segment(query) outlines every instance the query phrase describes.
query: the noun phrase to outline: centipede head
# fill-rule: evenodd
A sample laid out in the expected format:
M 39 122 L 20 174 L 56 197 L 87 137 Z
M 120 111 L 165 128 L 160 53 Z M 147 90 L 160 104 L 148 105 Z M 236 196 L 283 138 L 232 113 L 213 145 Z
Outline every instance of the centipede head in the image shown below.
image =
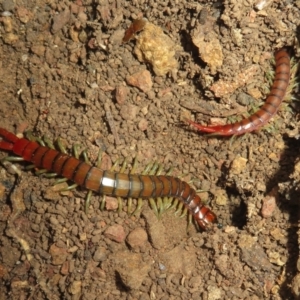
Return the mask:
M 211 230 L 213 226 L 214 223 L 217 223 L 217 216 L 208 208 L 203 206 L 200 210 L 198 214 L 199 215 L 195 217 L 195 219 L 199 226 L 204 230 Z

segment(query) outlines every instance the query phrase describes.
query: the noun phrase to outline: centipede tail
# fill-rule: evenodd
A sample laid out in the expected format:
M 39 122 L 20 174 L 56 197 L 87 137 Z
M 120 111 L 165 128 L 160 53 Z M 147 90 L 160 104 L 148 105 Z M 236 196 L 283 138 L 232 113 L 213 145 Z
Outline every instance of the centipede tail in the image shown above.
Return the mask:
M 138 198 L 175 197 L 181 200 L 202 229 L 210 228 L 217 220 L 216 215 L 208 208 L 203 205 L 200 198 L 196 193 L 197 192 L 185 182 L 177 178 L 169 176 L 139 175 L 127 174 L 101 170 L 101 169 L 90 165 L 73 157 L 50 148 L 42 146 L 35 142 L 20 138 L 0 127 L 0 135 L 3 139 L 0 143 L 0 149 L 5 150 L 10 150 L 15 154 L 32 163 L 39 169 L 46 169 L 64 177 L 89 190 L 105 195 L 128 198 Z
M 258 111 L 249 117 L 242 120 L 238 122 L 232 124 L 211 126 L 204 126 L 192 121 L 187 120 L 187 122 L 198 129 L 199 131 L 209 133 L 214 133 L 222 136 L 239 135 L 256 130 L 267 123 L 277 112 L 279 107 L 283 101 L 287 88 L 289 84 L 290 76 L 290 58 L 288 53 L 286 49 L 280 49 L 275 55 L 276 65 L 276 69 L 274 82 L 270 93 L 267 98 L 265 103 Z

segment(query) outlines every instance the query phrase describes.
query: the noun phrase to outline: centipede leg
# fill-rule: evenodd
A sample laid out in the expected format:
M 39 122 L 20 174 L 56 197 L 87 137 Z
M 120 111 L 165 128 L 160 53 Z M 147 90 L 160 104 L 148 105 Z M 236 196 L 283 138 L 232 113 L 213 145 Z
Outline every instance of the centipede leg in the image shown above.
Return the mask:
M 175 212 L 175 215 L 178 216 L 179 214 L 182 215 L 180 213 L 182 212 L 184 204 L 182 203 L 184 202 L 179 202 L 179 203 Z
M 149 198 L 149 204 L 151 208 L 154 212 L 154 214 L 158 217 L 159 215 L 156 203 L 155 202 L 154 198 Z

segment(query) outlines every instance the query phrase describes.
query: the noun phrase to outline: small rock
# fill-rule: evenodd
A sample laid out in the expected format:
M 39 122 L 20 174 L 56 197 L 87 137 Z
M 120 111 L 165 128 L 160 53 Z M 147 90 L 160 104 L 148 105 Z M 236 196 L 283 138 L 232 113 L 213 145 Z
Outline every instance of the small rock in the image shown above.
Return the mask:
M 232 161 L 230 169 L 230 171 L 231 174 L 237 175 L 245 171 L 246 165 L 248 160 L 242 157 L 238 156 Z
M 295 297 L 295 299 L 298 299 L 300 296 L 300 273 L 299 273 L 293 278 L 292 283 L 291 289 Z
M 31 51 L 35 54 L 39 56 L 44 56 L 44 54 L 46 50 L 45 46 L 41 45 L 34 45 L 31 47 Z
M 225 190 L 219 189 L 214 192 L 215 199 L 215 203 L 220 206 L 224 206 L 227 205 L 228 198 L 227 194 Z
M 141 91 L 146 92 L 150 91 L 153 85 L 150 72 L 147 70 L 143 70 L 141 71 L 136 73 L 126 78 L 126 82 L 130 85 L 134 86 L 140 89 Z
M 117 224 L 115 225 L 113 225 L 107 228 L 104 233 L 105 237 L 109 238 L 110 239 L 119 243 L 123 242 L 125 239 L 125 233 L 124 229 L 121 225 Z
M 60 30 L 69 22 L 71 14 L 69 9 L 65 9 L 65 10 L 61 12 L 57 15 L 54 16 L 53 20 L 52 29 L 52 33 L 54 34 L 58 32 Z
M 136 118 L 136 116 L 139 110 L 138 106 L 130 104 L 126 105 L 123 105 L 121 108 L 120 113 L 121 117 L 125 120 L 135 120 Z
M 128 90 L 128 88 L 124 86 L 117 86 L 116 88 L 115 95 L 117 103 L 121 105 L 124 104 L 127 98 Z
M 15 7 L 15 4 L 13 0 L 3 0 L 2 5 L 3 10 L 6 11 L 13 11 Z
M 259 90 L 256 88 L 249 88 L 247 91 L 251 97 L 255 99 L 259 99 L 263 97 L 260 91 L 261 90 Z
M 262 182 L 258 181 L 260 182 L 257 182 L 255 186 L 257 190 L 258 191 L 265 192 L 266 190 L 266 185 Z
M 19 40 L 19 36 L 15 34 L 10 32 L 11 33 L 8 33 L 4 35 L 3 36 L 3 40 L 5 43 L 10 45 L 13 44 Z
M 212 284 L 210 287 L 209 285 L 207 289 L 208 291 L 207 299 L 210 300 L 217 300 L 222 298 L 222 293 L 221 289 L 216 286 L 212 286 Z
M 55 265 L 61 265 L 65 262 L 68 255 L 67 249 L 65 248 L 60 248 L 55 245 L 57 244 L 52 244 L 50 248 L 49 252 L 52 258 L 52 264 Z
M 0 184 L 0 199 L 3 200 L 4 198 L 5 190 L 6 190 L 5 186 L 1 183 Z
M 101 262 L 107 259 L 106 248 L 102 247 L 99 247 L 95 252 L 93 258 L 93 260 L 97 262 Z
M 2 17 L 1 19 L 1 23 L 2 22 L 6 33 L 11 33 L 13 30 L 13 23 L 12 18 L 8 17 Z
M 105 199 L 105 204 L 106 210 L 110 211 L 118 209 L 118 202 L 117 198 L 108 196 L 106 196 Z
M 268 271 L 272 270 L 272 266 L 263 248 L 258 244 L 257 243 L 257 238 L 249 235 L 243 234 L 245 235 L 241 235 L 240 240 L 239 238 L 238 244 L 242 252 L 242 260 L 246 263 L 254 270 L 261 270 Z
M 163 29 L 149 22 L 146 22 L 143 28 L 143 31 L 139 34 L 134 51 L 137 56 L 138 60 L 142 62 L 148 62 L 152 65 L 154 73 L 159 76 L 164 76 L 169 72 L 177 69 L 178 65 L 177 61 L 175 58 L 176 50 L 176 46 L 169 36 L 164 33 Z
M 139 130 L 144 131 L 146 131 L 148 127 L 148 122 L 147 120 L 143 118 L 144 119 L 141 119 L 138 125 Z
M 280 159 L 277 154 L 276 155 L 273 151 L 272 153 L 270 153 L 268 157 L 273 161 L 278 162 Z
M 54 186 L 47 188 L 43 195 L 46 200 L 49 200 L 57 202 L 58 201 L 61 199 L 61 195 L 70 196 L 70 191 L 62 191 L 68 187 L 68 184 L 65 182 L 54 185 Z
M 87 238 L 87 236 L 85 232 L 82 233 L 81 232 L 79 236 L 80 240 L 81 241 L 85 241 Z
M 61 274 L 64 275 L 68 275 L 69 271 L 69 261 L 66 260 L 62 265 L 61 270 Z
M 276 199 L 278 196 L 278 187 L 274 188 L 273 188 L 271 192 L 267 195 L 265 196 L 263 200 L 261 213 L 264 218 L 268 218 L 272 216 L 276 207 L 277 207 L 276 203 Z
M 285 238 L 285 235 L 283 234 L 281 229 L 279 228 L 274 228 L 274 229 L 270 231 L 270 235 L 277 241 L 279 241 Z
M 271 263 L 276 264 L 274 265 L 282 266 L 286 264 L 286 261 L 285 260 L 281 258 L 281 256 L 278 252 L 274 251 L 273 252 L 269 252 L 268 255 Z
M 139 249 L 140 247 L 144 247 L 146 242 L 147 242 L 148 238 L 146 231 L 143 228 L 139 227 L 130 232 L 126 240 L 129 245 L 132 249 Z
M 6 275 L 7 277 L 8 271 L 7 267 L 2 264 L 0 264 L 0 278 L 3 279 Z
M 33 12 L 32 12 L 26 8 L 21 6 L 20 6 L 16 8 L 16 13 L 17 19 L 18 17 L 20 21 L 25 24 L 29 22 L 34 16 Z
M 71 294 L 74 295 L 75 295 L 81 292 L 81 290 L 82 282 L 80 281 L 75 281 L 77 280 L 73 281 L 69 287 L 69 289 L 68 289 Z
M 219 37 L 209 29 L 213 27 L 212 22 L 208 21 L 206 26 L 200 25 L 195 28 L 192 32 L 192 40 L 195 45 L 199 51 L 199 55 L 203 61 L 207 63 L 210 68 L 212 73 L 215 74 L 217 70 L 217 68 L 223 65 L 223 59 L 224 59 L 222 46 L 220 42 Z M 207 32 L 211 32 L 208 39 Z
M 112 161 L 110 157 L 110 156 L 105 153 L 103 153 L 102 156 L 100 168 L 104 170 L 110 170 L 112 167 Z M 101 147 L 100 143 L 98 146 Z

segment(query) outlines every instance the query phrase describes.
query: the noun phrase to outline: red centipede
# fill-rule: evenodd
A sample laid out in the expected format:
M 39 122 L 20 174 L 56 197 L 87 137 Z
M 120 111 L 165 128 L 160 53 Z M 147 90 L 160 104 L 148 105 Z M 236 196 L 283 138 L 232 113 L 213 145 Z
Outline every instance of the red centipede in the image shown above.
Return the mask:
M 282 49 L 275 53 L 276 67 L 275 78 L 270 93 L 267 98 L 263 106 L 255 113 L 249 117 L 242 120 L 238 122 L 231 124 L 211 126 L 204 126 L 192 121 L 188 120 L 186 121 L 199 130 L 199 131 L 209 133 L 214 133 L 222 136 L 239 135 L 256 130 L 267 123 L 277 112 L 283 100 L 286 93 L 287 88 L 289 84 L 290 74 L 290 57 L 286 49 Z
M 89 190 L 105 195 L 124 197 L 140 198 L 173 197 L 180 199 L 202 229 L 206 229 L 211 228 L 212 224 L 217 222 L 216 215 L 208 208 L 203 205 L 200 198 L 196 193 L 196 191 L 185 182 L 175 177 L 159 175 L 160 176 L 126 174 L 102 170 L 76 158 L 47 147 L 42 146 L 37 143 L 24 138 L 20 138 L 4 129 L 0 127 L 0 136 L 2 139 L 0 142 L 0 149 L 11 151 L 15 154 L 23 158 L 23 160 L 33 163 L 37 168 L 55 172 L 55 173 L 64 177 Z

